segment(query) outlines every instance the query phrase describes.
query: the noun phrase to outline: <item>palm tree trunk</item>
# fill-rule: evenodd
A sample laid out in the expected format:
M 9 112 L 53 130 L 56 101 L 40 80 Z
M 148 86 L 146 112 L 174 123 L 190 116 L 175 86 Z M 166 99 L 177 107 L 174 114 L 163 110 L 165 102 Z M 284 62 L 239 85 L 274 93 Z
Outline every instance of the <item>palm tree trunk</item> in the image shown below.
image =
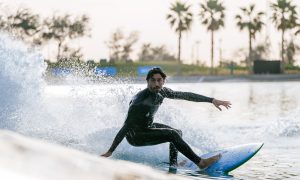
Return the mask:
M 177 75 L 180 75 L 181 74 L 180 70 L 181 72 L 181 41 L 182 33 L 183 32 L 179 31 L 178 38 L 178 50 L 177 65 Z
M 281 59 L 282 59 L 281 64 L 281 68 L 282 74 L 284 72 L 285 58 L 284 59 L 285 52 L 284 43 L 284 39 L 285 29 L 282 30 L 281 46 Z
M 58 60 L 60 60 L 60 56 L 61 50 L 62 42 L 59 42 L 58 46 L 57 59 Z
M 247 64 L 248 69 L 248 73 L 251 74 L 252 72 L 252 66 L 251 68 L 253 59 L 252 54 L 252 41 L 251 30 L 249 30 L 249 56 L 246 64 Z
M 179 65 L 181 62 L 181 35 L 182 37 L 181 31 L 179 31 L 178 40 L 178 55 L 177 60 Z
M 210 74 L 212 75 L 213 74 L 214 62 L 214 32 L 215 31 L 211 30 L 211 67 Z

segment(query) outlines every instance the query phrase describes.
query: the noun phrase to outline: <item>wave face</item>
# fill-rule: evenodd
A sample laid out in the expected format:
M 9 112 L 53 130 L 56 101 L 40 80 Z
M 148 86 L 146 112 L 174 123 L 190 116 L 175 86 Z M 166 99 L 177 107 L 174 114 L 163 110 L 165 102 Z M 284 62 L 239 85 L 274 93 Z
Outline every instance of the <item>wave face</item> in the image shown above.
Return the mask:
M 107 150 L 125 119 L 130 100 L 134 94 L 145 87 L 144 85 L 131 84 L 127 81 L 106 78 L 95 85 L 86 85 L 89 80 L 81 77 L 70 76 L 66 78 L 66 85 L 47 85 L 43 78 L 46 68 L 42 55 L 37 51 L 29 48 L 22 42 L 6 34 L 0 34 L 0 65 L 1 69 L 0 76 L 0 128 L 14 131 L 29 136 L 42 139 L 91 153 L 98 154 Z M 198 146 L 200 141 L 209 150 L 216 148 L 216 144 L 212 138 L 192 126 L 173 102 L 161 107 L 157 115 L 157 122 L 164 123 L 181 129 L 185 132 L 184 137 L 193 145 Z M 114 158 L 123 159 L 154 165 L 168 160 L 168 144 L 139 148 L 131 146 L 124 140 L 114 155 Z M 84 85 L 73 85 L 77 82 Z M 195 140 L 196 133 L 198 141 Z
M 15 130 L 18 128 L 19 122 L 24 120 L 29 112 L 25 111 L 33 111 L 34 107 L 38 105 L 40 95 L 43 90 L 45 84 L 42 77 L 46 67 L 43 60 L 42 56 L 37 52 L 33 50 L 28 49 L 26 45 L 21 42 L 22 41 L 15 40 L 10 36 L 6 34 L 0 34 L 0 65 L 1 69 L 0 74 L 0 102 L 1 100 L 0 109 L 0 128 L 4 129 Z

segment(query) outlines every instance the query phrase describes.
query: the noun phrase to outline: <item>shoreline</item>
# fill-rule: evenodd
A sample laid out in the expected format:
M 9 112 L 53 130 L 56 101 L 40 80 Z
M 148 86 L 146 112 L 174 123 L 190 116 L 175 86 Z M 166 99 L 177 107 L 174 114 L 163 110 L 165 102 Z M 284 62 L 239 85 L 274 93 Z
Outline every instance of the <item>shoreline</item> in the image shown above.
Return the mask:
M 167 82 L 181 82 L 179 83 L 190 82 L 273 82 L 294 81 L 300 81 L 300 74 L 254 74 L 252 75 L 235 75 L 213 76 L 209 75 L 199 76 L 187 76 L 189 77 L 179 76 L 169 77 Z
M 191 76 L 170 76 L 165 80 L 169 83 L 190 83 L 213 82 L 283 82 L 300 81 L 300 74 L 255 74 L 251 75 L 224 75 L 220 76 L 216 75 Z M 146 81 L 144 76 L 134 77 L 78 77 L 74 76 L 72 77 L 44 77 L 45 80 L 48 85 L 57 85 L 80 84 L 99 84 L 97 83 L 115 84 L 124 83 L 122 82 L 136 84 L 143 83 Z

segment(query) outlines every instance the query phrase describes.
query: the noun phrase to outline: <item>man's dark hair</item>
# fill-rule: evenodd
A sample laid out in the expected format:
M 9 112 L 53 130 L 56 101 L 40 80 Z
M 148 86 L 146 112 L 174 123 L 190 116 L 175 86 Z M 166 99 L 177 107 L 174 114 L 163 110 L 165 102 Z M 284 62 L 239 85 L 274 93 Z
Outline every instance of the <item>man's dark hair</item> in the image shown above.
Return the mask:
M 166 74 L 158 67 L 154 67 L 156 68 L 152 68 L 148 73 L 146 78 L 147 82 L 154 74 L 160 74 L 165 81 L 166 77 Z

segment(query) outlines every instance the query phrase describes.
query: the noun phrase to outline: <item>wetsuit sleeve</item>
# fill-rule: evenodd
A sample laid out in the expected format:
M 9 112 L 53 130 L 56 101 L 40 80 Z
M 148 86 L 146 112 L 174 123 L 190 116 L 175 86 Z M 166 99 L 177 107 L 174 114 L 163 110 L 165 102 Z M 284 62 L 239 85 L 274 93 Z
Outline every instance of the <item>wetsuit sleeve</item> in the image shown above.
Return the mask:
M 162 92 L 163 92 L 165 97 L 167 98 L 174 99 L 181 99 L 190 101 L 199 102 L 208 102 L 212 103 L 213 99 L 214 98 L 209 97 L 194 93 L 189 92 L 173 91 L 172 89 L 164 87 Z
M 109 152 L 113 152 L 116 148 L 121 142 L 124 138 L 128 131 L 128 125 L 126 124 L 125 123 L 121 129 L 120 129 L 115 138 L 109 150 Z

